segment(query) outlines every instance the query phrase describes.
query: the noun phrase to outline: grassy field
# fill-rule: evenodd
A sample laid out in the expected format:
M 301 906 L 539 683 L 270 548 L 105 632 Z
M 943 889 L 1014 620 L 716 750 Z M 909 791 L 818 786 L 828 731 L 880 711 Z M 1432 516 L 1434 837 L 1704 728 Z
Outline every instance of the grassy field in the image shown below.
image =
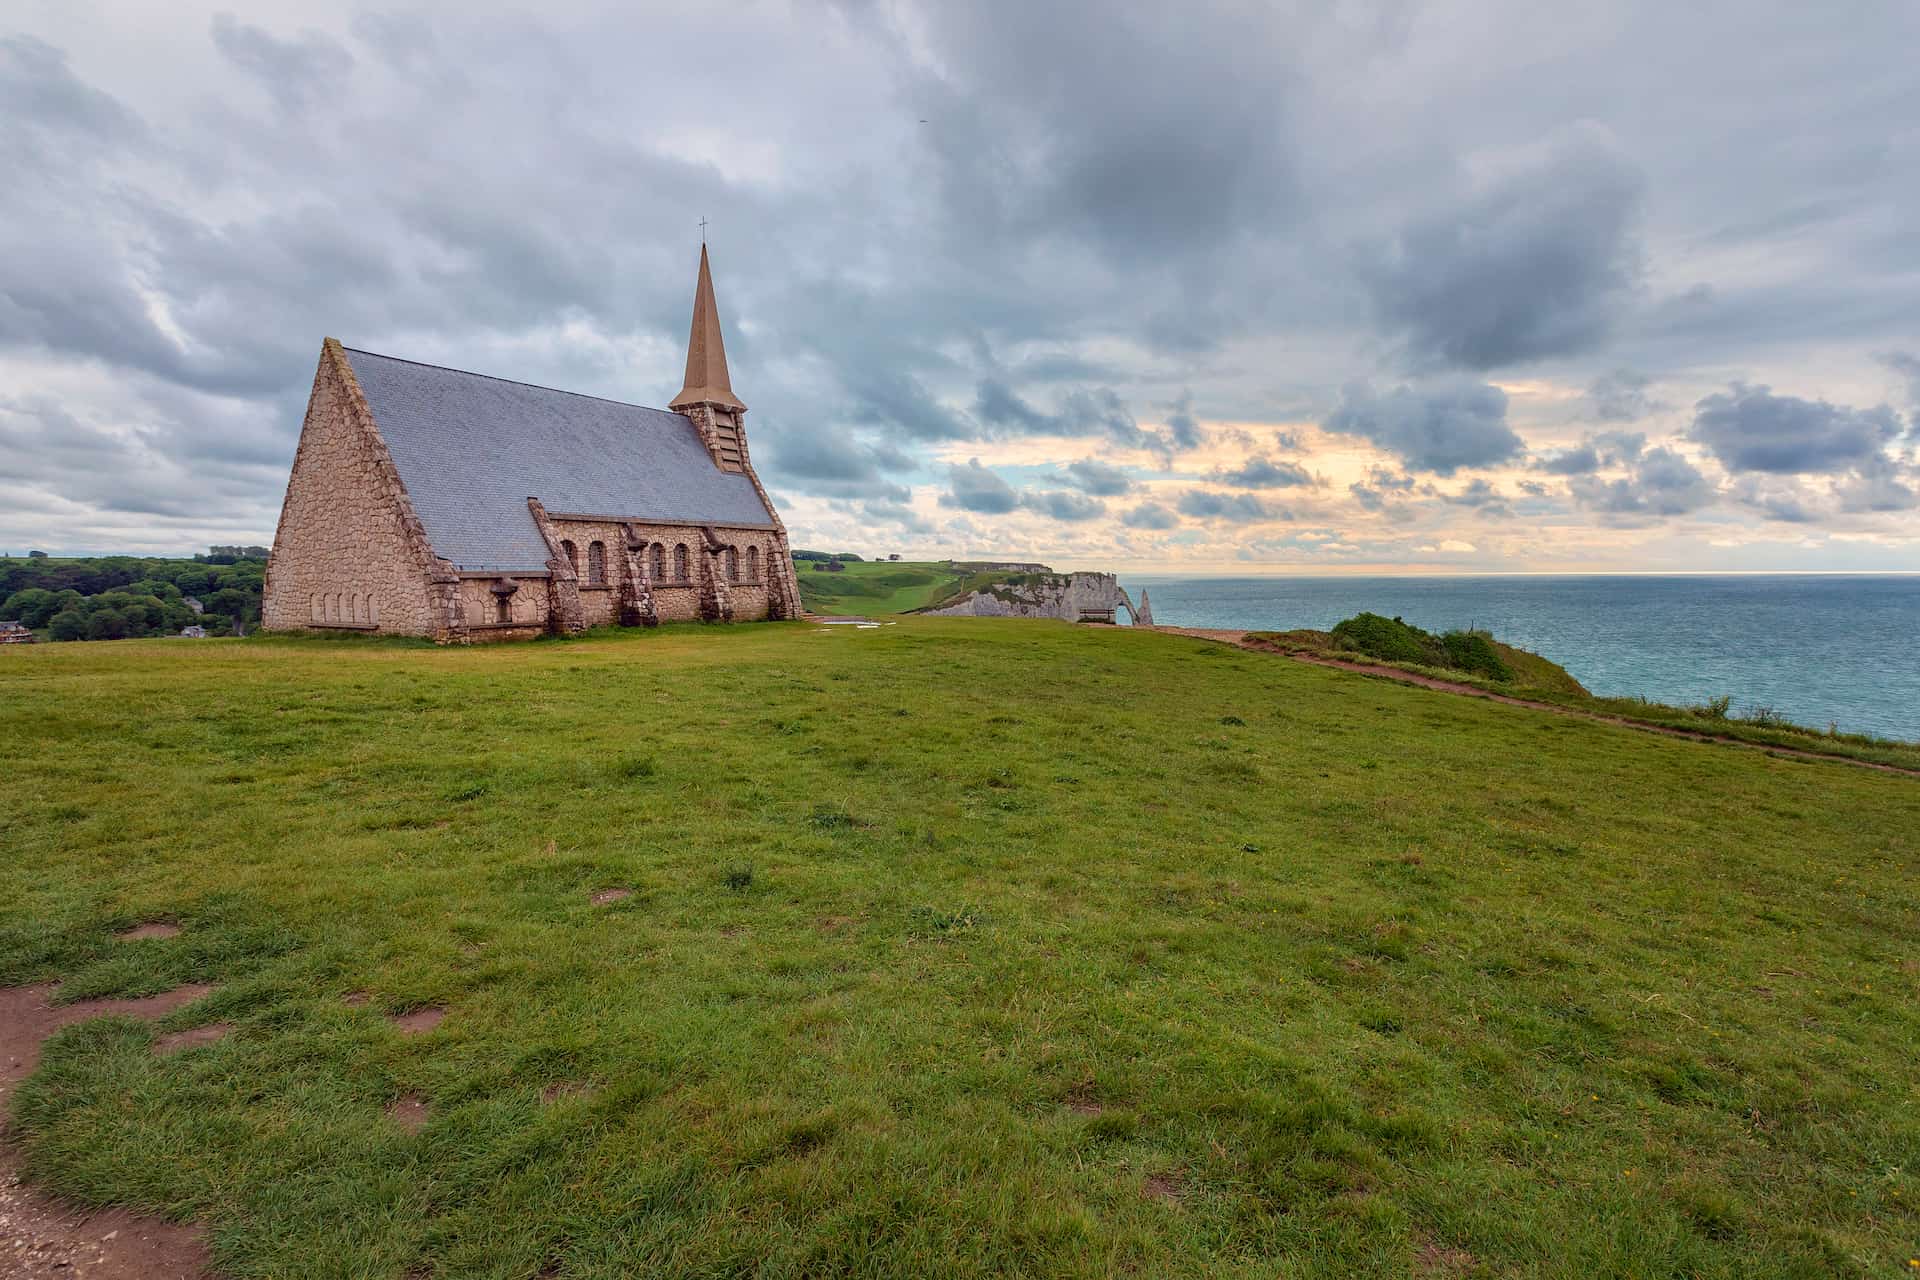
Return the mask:
M 365 641 L 265 640 L 43 646 L 0 654 L 0 983 L 61 979 L 66 997 L 215 981 L 222 990 L 160 1027 L 227 1020 L 228 1038 L 161 1059 L 144 1024 L 107 1020 L 62 1031 L 13 1108 L 33 1177 L 72 1196 L 203 1217 L 232 1276 L 571 1276 L 1887 1276 L 1911 1274 L 1920 1232 L 1920 782 L 1843 765 L 1788 761 L 1426 691 L 1163 634 L 1033 623 L 912 618 L 871 632 L 792 626 L 681 628 L 462 650 Z M 111 930 L 158 917 L 185 926 L 173 939 L 113 942 Z M 404 1038 L 382 1015 L 443 1006 L 438 1029 Z M 426 1127 L 409 1135 L 383 1109 L 409 1093 L 427 1101 Z
M 795 563 L 805 609 L 825 615 L 888 615 L 906 613 L 932 603 L 968 576 L 941 562 L 843 562 L 842 572 L 829 572 L 815 568 L 815 561 Z
M 1909 770 L 1920 770 L 1920 743 L 1883 738 L 1795 724 L 1769 712 L 1747 718 L 1730 711 L 1730 698 L 1709 705 L 1679 706 L 1638 698 L 1594 696 L 1562 667 L 1538 655 L 1496 642 L 1492 646 L 1509 668 L 1511 679 L 1494 679 L 1472 672 L 1399 661 L 1343 650 L 1329 632 L 1307 630 L 1279 632 L 1249 631 L 1248 640 L 1282 652 L 1368 663 L 1555 705 L 1586 714 L 1615 717 L 1650 725 L 1750 744 L 1854 759 Z

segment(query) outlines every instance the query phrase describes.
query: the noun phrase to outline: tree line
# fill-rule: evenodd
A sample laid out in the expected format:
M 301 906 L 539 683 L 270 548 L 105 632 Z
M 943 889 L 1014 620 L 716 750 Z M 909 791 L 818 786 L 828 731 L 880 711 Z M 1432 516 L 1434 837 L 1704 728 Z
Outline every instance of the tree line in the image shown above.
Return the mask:
M 252 629 L 259 622 L 266 554 L 262 547 L 213 547 L 208 554 L 183 560 L 125 556 L 61 558 L 42 556 L 0 559 L 0 620 L 18 620 L 47 639 L 61 641 L 176 635 L 187 626 L 200 625 L 214 636 Z M 190 597 L 202 606 L 198 612 L 187 602 Z

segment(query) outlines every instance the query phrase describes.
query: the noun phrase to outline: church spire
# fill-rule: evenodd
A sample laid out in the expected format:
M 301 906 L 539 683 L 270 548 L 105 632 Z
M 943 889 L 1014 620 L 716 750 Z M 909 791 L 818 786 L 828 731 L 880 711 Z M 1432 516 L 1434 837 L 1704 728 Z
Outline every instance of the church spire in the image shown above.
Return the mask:
M 746 408 L 731 389 L 718 313 L 712 284 L 706 247 L 703 241 L 701 253 L 683 389 L 670 403 L 670 409 L 682 410 L 701 403 L 739 412 Z

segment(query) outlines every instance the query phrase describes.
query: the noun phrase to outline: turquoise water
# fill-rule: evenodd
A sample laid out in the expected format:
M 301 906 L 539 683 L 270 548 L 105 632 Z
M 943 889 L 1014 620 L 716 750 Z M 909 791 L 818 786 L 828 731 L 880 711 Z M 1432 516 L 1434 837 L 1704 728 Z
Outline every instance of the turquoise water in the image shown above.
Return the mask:
M 1796 576 L 1295 578 L 1226 579 L 1123 577 L 1122 583 L 1134 597 L 1146 586 L 1157 624 L 1219 628 L 1325 629 L 1363 609 L 1403 619 L 1432 631 L 1476 627 L 1558 662 L 1595 693 L 1690 705 L 1729 694 L 1738 712 L 1766 706 L 1798 723 L 1920 741 L 1920 576 Z

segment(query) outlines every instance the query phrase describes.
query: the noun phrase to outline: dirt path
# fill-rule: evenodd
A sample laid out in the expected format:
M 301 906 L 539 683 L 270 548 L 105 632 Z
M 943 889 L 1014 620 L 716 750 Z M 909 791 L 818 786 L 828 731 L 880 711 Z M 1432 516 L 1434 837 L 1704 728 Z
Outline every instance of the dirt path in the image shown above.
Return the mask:
M 87 1210 L 68 1205 L 22 1183 L 20 1155 L 10 1142 L 0 1139 L 0 1274 L 15 1280 L 52 1280 L 82 1276 L 104 1280 L 193 1280 L 210 1275 L 207 1252 L 200 1229 L 121 1209 Z M 104 999 L 53 1005 L 54 983 L 0 989 L 0 1121 L 9 1113 L 14 1088 L 31 1074 L 39 1060 L 43 1042 L 59 1028 L 94 1016 L 115 1015 L 155 1018 L 200 999 L 214 988 L 194 984 L 145 999 Z
M 1296 661 L 1383 678 L 1427 688 L 1685 740 L 1757 751 L 1793 758 L 1834 763 L 1919 778 L 1920 770 L 1816 751 L 1744 741 L 1597 712 L 1589 712 L 1552 703 L 1493 692 L 1475 686 L 1393 668 L 1293 651 L 1272 644 L 1248 640 L 1247 630 L 1189 628 L 1158 626 L 1155 631 L 1223 643 L 1251 651 L 1276 655 Z

